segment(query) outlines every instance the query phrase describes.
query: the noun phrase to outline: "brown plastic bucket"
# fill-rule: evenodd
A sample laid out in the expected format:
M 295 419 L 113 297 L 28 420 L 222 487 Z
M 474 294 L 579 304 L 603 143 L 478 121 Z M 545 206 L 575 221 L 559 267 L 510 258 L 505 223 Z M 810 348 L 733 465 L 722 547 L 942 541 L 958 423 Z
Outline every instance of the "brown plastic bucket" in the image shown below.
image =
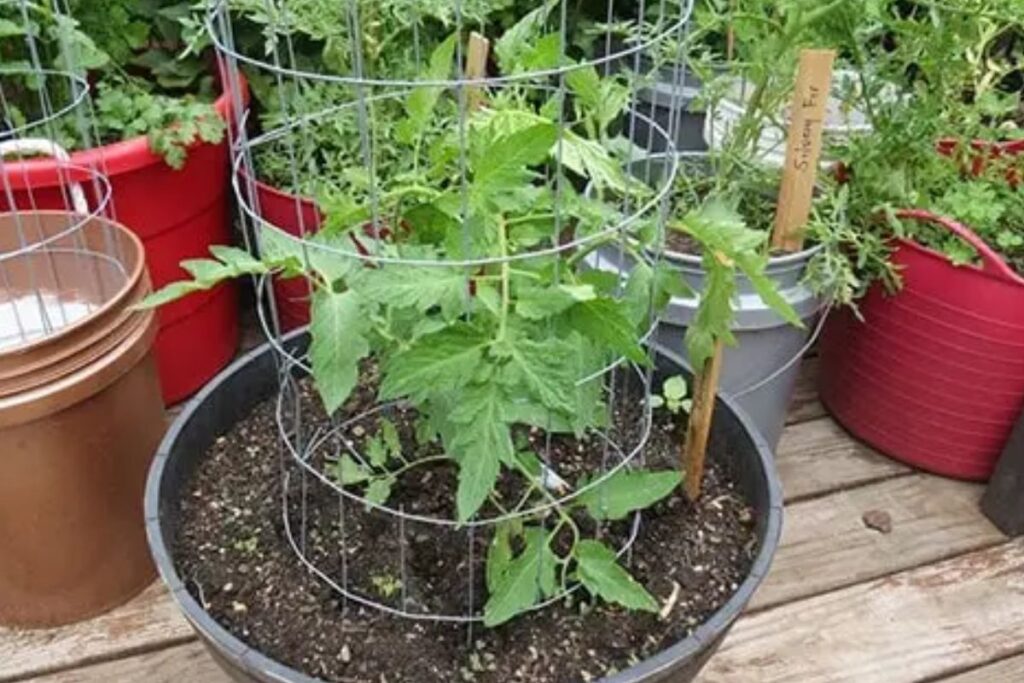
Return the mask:
M 144 536 L 142 501 L 147 468 L 164 430 L 163 406 L 152 346 L 157 330 L 155 314 L 131 308 L 149 289 L 141 242 L 127 230 L 102 218 L 83 219 L 57 212 L 0 214 L 0 254 L 19 254 L 0 262 L 0 311 L 46 299 L 57 322 L 36 338 L 27 322 L 18 329 L 20 340 L 11 340 L 11 313 L 0 331 L 9 333 L 0 349 L 0 624 L 25 627 L 55 626 L 89 618 L 126 601 L 151 582 L 154 575 Z M 45 245 L 35 249 L 18 248 L 31 228 L 29 244 Z M 69 220 L 83 221 L 81 228 L 68 232 Z

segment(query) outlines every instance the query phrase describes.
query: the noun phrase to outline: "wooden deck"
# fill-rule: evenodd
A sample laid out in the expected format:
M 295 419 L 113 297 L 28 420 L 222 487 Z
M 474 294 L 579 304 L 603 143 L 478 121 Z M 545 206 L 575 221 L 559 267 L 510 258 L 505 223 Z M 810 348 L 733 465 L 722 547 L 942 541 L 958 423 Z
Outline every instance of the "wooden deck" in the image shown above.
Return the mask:
M 923 475 L 883 457 L 853 440 L 825 415 L 813 391 L 814 359 L 808 364 L 777 459 L 787 499 L 783 538 L 771 575 L 701 678 L 701 683 L 925 683 L 1024 683 L 1024 541 L 1009 541 L 993 528 L 977 510 L 982 487 Z M 52 631 L 22 632 L 0 631 L 0 682 L 69 683 L 131 682 L 160 683 L 229 683 L 207 656 L 161 586 L 156 583 L 128 605 L 93 621 Z M 863 513 L 884 510 L 892 519 L 892 533 L 884 534 L 864 526 Z

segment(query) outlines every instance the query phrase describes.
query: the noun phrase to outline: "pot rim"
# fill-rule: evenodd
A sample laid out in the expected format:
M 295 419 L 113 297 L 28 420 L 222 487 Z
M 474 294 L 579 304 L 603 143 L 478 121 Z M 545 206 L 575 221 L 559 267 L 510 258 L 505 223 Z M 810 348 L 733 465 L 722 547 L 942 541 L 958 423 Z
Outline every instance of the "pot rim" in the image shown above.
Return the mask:
M 968 273 L 997 282 L 1024 287 L 1024 274 L 1015 271 L 1015 279 L 997 276 L 971 265 L 959 266 L 952 263 L 947 255 L 910 238 L 901 237 L 895 238 L 894 242 L 902 247 L 913 250 L 921 255 L 940 262 L 957 273 Z
M 172 560 L 173 556 L 163 530 L 160 501 L 164 471 L 173 448 L 187 424 L 202 413 L 204 404 L 216 394 L 228 379 L 265 355 L 275 353 L 268 341 L 241 356 L 221 372 L 187 403 L 168 429 L 157 450 L 147 479 L 144 506 L 147 539 L 159 574 L 170 592 L 173 600 L 196 631 L 236 655 L 239 660 L 277 680 L 299 683 L 323 683 L 322 679 L 314 678 L 282 664 L 244 643 L 216 621 L 189 593 Z M 767 575 L 780 540 L 783 514 L 782 491 L 771 450 L 751 418 L 729 396 L 719 395 L 718 401 L 732 413 L 751 440 L 756 454 L 752 465 L 758 468 L 768 503 L 765 511 L 764 542 L 760 544 L 747 576 L 725 604 L 706 620 L 688 637 L 627 669 L 595 683 L 630 683 L 669 669 L 682 659 L 693 656 L 715 643 L 739 616 Z M 301 341 L 309 328 L 303 327 L 286 334 L 281 342 L 287 345 Z M 659 351 L 665 358 L 682 367 L 686 367 L 676 355 Z
M 0 357 L 13 357 L 63 340 L 99 319 L 104 317 L 123 304 L 139 287 L 146 274 L 146 265 L 145 250 L 141 239 L 132 231 L 123 225 L 104 216 L 95 216 L 81 226 L 80 231 L 84 231 L 97 222 L 102 222 L 120 234 L 120 238 L 126 241 L 126 246 L 133 250 L 135 258 L 135 265 L 126 275 L 125 281 L 121 288 L 104 302 L 101 306 L 84 317 L 66 325 L 46 336 L 14 346 L 0 349 Z M 0 213 L 0 221 L 5 216 L 15 213 L 46 216 L 75 215 L 71 212 L 52 210 L 38 210 Z

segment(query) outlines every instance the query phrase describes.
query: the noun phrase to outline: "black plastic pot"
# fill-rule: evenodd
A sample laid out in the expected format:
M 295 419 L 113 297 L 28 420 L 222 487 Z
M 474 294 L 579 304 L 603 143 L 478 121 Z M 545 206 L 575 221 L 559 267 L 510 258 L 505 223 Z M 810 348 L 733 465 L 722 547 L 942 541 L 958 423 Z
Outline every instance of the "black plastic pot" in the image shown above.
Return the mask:
M 159 449 L 150 472 L 145 501 L 147 535 L 155 563 L 172 596 L 218 662 L 235 681 L 270 683 L 315 683 L 319 681 L 276 662 L 244 644 L 213 620 L 188 592 L 173 563 L 170 547 L 177 532 L 180 500 L 195 469 L 213 441 L 246 416 L 256 405 L 274 394 L 278 386 L 278 354 L 267 344 L 238 359 L 193 399 L 173 423 Z M 778 545 L 782 519 L 782 497 L 770 450 L 747 417 L 726 398 L 719 402 L 711 437 L 711 453 L 729 459 L 744 491 L 755 508 L 759 549 L 750 573 L 734 596 L 689 638 L 600 683 L 685 683 L 693 680 L 721 642 L 766 575 Z M 285 344 L 301 351 L 309 341 L 304 331 L 297 331 L 286 338 Z M 681 368 L 668 363 L 661 370 L 676 375 Z

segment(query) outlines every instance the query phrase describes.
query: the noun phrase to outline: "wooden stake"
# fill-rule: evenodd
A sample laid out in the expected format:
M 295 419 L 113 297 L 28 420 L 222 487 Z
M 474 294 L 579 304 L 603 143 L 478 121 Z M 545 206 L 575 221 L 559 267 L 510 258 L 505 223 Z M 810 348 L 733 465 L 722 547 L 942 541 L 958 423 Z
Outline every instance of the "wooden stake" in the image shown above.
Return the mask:
M 832 72 L 836 54 L 834 50 L 802 50 L 791 110 L 791 120 L 788 133 L 786 159 L 779 196 L 772 240 L 773 249 L 791 252 L 803 250 L 804 231 L 810 212 L 822 147 L 823 130 L 831 87 Z
M 465 75 L 467 79 L 476 80 L 486 78 L 487 72 L 487 65 L 490 49 L 490 41 L 482 35 L 476 32 L 471 32 L 469 40 L 466 63 Z M 485 101 L 485 95 L 480 86 L 473 86 L 467 90 L 469 110 L 479 109 Z
M 695 501 L 700 497 L 704 472 L 707 446 L 713 417 L 724 352 L 723 342 L 719 340 L 716 344 L 713 355 L 705 362 L 704 366 L 695 376 L 694 396 L 683 451 L 684 488 L 690 500 Z

